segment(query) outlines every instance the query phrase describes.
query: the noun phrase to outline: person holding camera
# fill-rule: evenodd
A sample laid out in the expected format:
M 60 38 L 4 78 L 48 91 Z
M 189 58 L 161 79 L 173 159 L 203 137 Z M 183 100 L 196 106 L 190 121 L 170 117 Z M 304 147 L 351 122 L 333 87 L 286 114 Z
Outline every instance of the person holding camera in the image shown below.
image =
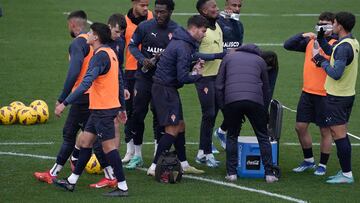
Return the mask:
M 316 175 L 324 175 L 326 172 L 326 167 L 329 157 L 331 149 L 332 140 L 330 132 L 328 128 L 326 128 L 322 118 L 324 113 L 323 105 L 326 94 L 324 86 L 326 75 L 325 71 L 316 67 L 316 65 L 312 59 L 318 53 L 328 59 L 329 58 L 319 46 L 318 42 L 316 40 L 316 34 L 312 32 L 303 33 L 297 34 L 285 41 L 284 48 L 291 51 L 304 52 L 305 56 L 303 68 L 303 86 L 301 95 L 298 104 L 297 109 L 295 129 L 302 148 L 304 159 L 299 166 L 293 169 L 294 172 L 299 173 L 317 167 L 314 173 Z M 332 26 L 334 19 L 334 14 L 330 12 L 324 12 L 320 14 L 316 28 L 318 29 L 327 27 L 328 29 L 325 33 L 324 39 L 332 45 L 336 40 L 332 34 Z M 321 152 L 319 165 L 316 167 L 312 149 L 312 138 L 308 129 L 310 123 L 315 123 L 320 129 L 321 138 L 320 147 Z
M 327 74 L 325 84 L 326 93 L 325 104 L 325 116 L 323 121 L 330 131 L 336 145 L 338 157 L 341 169 L 336 175 L 330 176 L 326 182 L 331 184 L 348 183 L 353 183 L 354 179 L 351 167 L 351 144 L 347 133 L 348 127 L 348 123 L 355 98 L 355 91 L 358 68 L 359 43 L 354 37 L 351 32 L 355 24 L 355 17 L 352 13 L 346 12 L 340 12 L 335 15 L 335 19 L 333 25 L 333 32 L 339 36 L 339 40 L 337 44 L 333 46 L 330 46 L 325 39 L 325 29 L 320 29 L 317 36 L 317 40 L 323 50 L 331 54 L 330 60 L 325 58 L 320 54 L 316 54 L 313 59 L 318 67 L 324 70 Z

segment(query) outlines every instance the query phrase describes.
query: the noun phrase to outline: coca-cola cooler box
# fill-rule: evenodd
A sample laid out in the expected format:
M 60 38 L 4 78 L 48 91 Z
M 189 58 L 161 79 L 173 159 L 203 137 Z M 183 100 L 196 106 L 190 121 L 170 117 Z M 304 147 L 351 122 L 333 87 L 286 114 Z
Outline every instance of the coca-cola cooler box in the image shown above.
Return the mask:
M 254 178 L 264 178 L 265 174 L 263 163 L 262 164 L 260 153 L 260 148 L 256 136 L 238 136 L 238 155 L 239 159 L 238 162 L 237 173 L 239 177 Z M 273 165 L 278 165 L 278 141 L 271 141 L 272 151 Z

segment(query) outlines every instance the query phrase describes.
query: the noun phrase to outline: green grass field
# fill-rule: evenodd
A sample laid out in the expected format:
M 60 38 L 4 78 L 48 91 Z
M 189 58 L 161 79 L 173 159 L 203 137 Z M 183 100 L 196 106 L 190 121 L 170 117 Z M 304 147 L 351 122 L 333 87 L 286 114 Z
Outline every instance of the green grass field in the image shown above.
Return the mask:
M 44 99 L 53 113 L 55 102 L 62 88 L 68 65 L 68 46 L 71 41 L 67 29 L 65 12 L 82 9 L 86 11 L 90 20 L 105 22 L 110 13 L 119 12 L 125 14 L 131 5 L 129 0 L 86 1 L 76 0 L 64 0 L 60 1 L 50 0 L 1 0 L 0 4 L 4 16 L 0 18 L 0 106 L 5 106 L 16 100 L 21 101 L 27 104 L 36 99 Z M 159 184 L 141 170 L 125 171 L 130 193 L 129 197 L 120 201 L 145 202 L 274 202 L 288 201 L 270 194 L 284 195 L 289 199 L 316 202 L 357 202 L 360 197 L 360 146 L 352 147 L 352 164 L 355 181 L 353 185 L 325 185 L 326 177 L 316 177 L 310 172 L 296 174 L 291 171 L 302 159 L 302 153 L 299 146 L 289 146 L 284 143 L 298 143 L 294 129 L 295 113 L 284 109 L 283 125 L 280 149 L 280 166 L 282 170 L 282 179 L 277 184 L 266 184 L 262 179 L 239 179 L 235 184 L 242 187 L 231 187 L 203 181 L 186 178 L 179 184 L 171 185 Z M 33 172 L 47 170 L 53 165 L 54 160 L 23 156 L 3 155 L 8 152 L 55 157 L 62 141 L 62 129 L 66 116 L 66 112 L 59 120 L 52 113 L 49 122 L 43 125 L 25 126 L 17 125 L 5 126 L 0 124 L 0 202 L 104 202 L 113 200 L 101 196 L 107 189 L 92 190 L 87 186 L 103 177 L 85 174 L 81 178 L 74 193 L 68 193 L 49 185 L 38 182 L 33 177 Z M 279 54 L 280 69 L 274 97 L 288 107 L 295 109 L 301 91 L 302 77 L 303 54 L 285 51 L 280 44 L 292 35 L 304 31 L 313 31 L 317 16 L 302 16 L 292 14 L 318 14 L 323 11 L 350 11 L 357 14 L 358 23 L 352 33 L 360 38 L 359 0 L 307 0 L 303 1 L 291 0 L 246 0 L 242 9 L 242 14 L 265 14 L 261 16 L 242 15 L 241 19 L 245 28 L 244 43 L 270 43 L 274 46 L 262 46 L 263 49 L 272 50 Z M 185 119 L 187 123 L 186 134 L 187 142 L 199 142 L 200 108 L 194 86 L 189 85 L 181 90 Z M 223 150 L 216 157 L 222 161 L 220 168 L 212 169 L 196 164 L 194 160 L 198 146 L 188 144 L 187 153 L 190 164 L 205 170 L 206 174 L 199 177 L 223 182 L 225 174 L 225 154 Z M 359 101 L 355 101 L 349 125 L 349 132 L 359 137 L 360 110 Z M 176 0 L 175 13 L 195 13 L 195 0 Z M 327 175 L 333 175 L 340 169 L 334 146 L 329 162 Z M 154 145 L 145 145 L 143 151 L 146 168 L 151 164 Z M 154 139 L 150 129 L 150 115 L 146 122 L 145 142 L 150 142 Z M 314 143 L 319 143 L 319 130 L 312 125 L 311 130 Z M 12 145 L 3 143 L 19 143 L 54 142 L 47 145 Z M 183 25 L 189 16 L 174 15 L 173 19 Z M 246 124 L 241 135 L 252 135 L 253 131 Z M 65 177 L 71 173 L 67 164 L 59 177 Z M 243 187 L 266 191 L 268 194 L 246 191 Z M 314 146 L 315 159 L 319 161 L 319 146 Z M 125 145 L 120 145 L 120 154 L 124 155 Z M 225 0 L 219 0 L 218 5 L 222 10 Z M 352 144 L 360 144 L 360 140 L 351 138 Z M 218 115 L 217 127 L 223 117 Z M 357 82 L 357 94 L 359 94 L 360 82 Z M 154 1 L 150 1 L 153 8 Z

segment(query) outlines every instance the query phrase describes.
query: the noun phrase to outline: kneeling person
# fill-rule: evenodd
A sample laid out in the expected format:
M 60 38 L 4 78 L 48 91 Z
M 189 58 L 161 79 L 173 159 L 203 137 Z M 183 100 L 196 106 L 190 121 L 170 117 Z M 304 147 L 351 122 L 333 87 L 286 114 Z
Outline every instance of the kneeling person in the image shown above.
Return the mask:
M 92 148 L 97 136 L 101 141 L 103 150 L 110 164 L 114 170 L 115 177 L 118 181 L 118 188 L 111 192 L 104 194 L 106 196 L 128 196 L 128 189 L 124 175 L 121 160 L 117 148 L 114 125 L 114 119 L 117 115 L 123 124 L 126 122 L 126 115 L 125 111 L 120 111 L 119 93 L 118 62 L 117 56 L 111 48 L 105 45 L 111 41 L 111 32 L 107 25 L 99 23 L 93 23 L 90 27 L 89 37 L 87 43 L 93 46 L 95 55 L 91 59 L 87 73 L 79 87 L 65 99 L 66 100 L 55 108 L 55 115 L 60 116 L 67 104 L 71 104 L 76 98 L 88 89 L 90 93 L 89 97 L 90 101 L 89 109 L 91 110 L 91 114 L 85 128 L 84 134 L 80 141 L 81 147 L 78 161 L 74 172 L 67 178 L 63 180 L 55 180 L 54 184 L 63 188 L 69 191 L 73 191 L 76 183 L 91 155 Z

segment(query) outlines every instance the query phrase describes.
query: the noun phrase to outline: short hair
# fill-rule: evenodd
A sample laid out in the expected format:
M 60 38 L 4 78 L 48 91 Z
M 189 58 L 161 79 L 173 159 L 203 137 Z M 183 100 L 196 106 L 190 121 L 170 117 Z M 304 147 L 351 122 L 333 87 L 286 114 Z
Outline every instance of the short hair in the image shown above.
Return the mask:
M 343 27 L 347 32 L 351 32 L 351 31 L 355 25 L 355 17 L 352 13 L 346 12 L 338 12 L 340 13 L 336 13 L 335 18 L 338 23 L 343 26 Z
M 119 25 L 120 29 L 125 30 L 127 26 L 126 20 L 124 15 L 123 15 L 119 13 L 114 13 L 116 14 L 112 14 L 109 18 L 107 22 L 107 24 L 108 24 L 112 27 L 116 27 L 116 25 Z
M 90 27 L 93 32 L 96 33 L 96 34 L 99 38 L 100 43 L 105 44 L 107 44 L 111 42 L 111 32 L 109 26 L 106 26 L 108 25 L 101 23 L 96 23 L 98 22 L 94 23 L 90 26 Z
M 69 20 L 73 18 L 80 18 L 86 20 L 87 20 L 87 16 L 85 12 L 86 11 L 80 10 L 76 10 L 78 11 L 74 11 L 69 14 L 67 18 Z
M 167 6 L 167 10 L 173 11 L 175 6 L 175 4 L 173 0 L 155 0 L 155 5 L 165 5 Z
M 197 9 L 200 14 L 203 7 L 209 0 L 198 0 L 196 5 L 196 9 Z
M 334 13 L 325 11 L 326 12 L 323 12 L 320 14 L 318 19 L 324 21 L 329 21 L 334 22 L 335 16 L 335 14 Z
M 209 24 L 207 19 L 204 17 L 200 15 L 194 15 L 190 17 L 187 22 L 187 26 L 188 28 L 192 26 L 194 26 L 198 28 L 203 27 L 204 27 L 208 28 Z

